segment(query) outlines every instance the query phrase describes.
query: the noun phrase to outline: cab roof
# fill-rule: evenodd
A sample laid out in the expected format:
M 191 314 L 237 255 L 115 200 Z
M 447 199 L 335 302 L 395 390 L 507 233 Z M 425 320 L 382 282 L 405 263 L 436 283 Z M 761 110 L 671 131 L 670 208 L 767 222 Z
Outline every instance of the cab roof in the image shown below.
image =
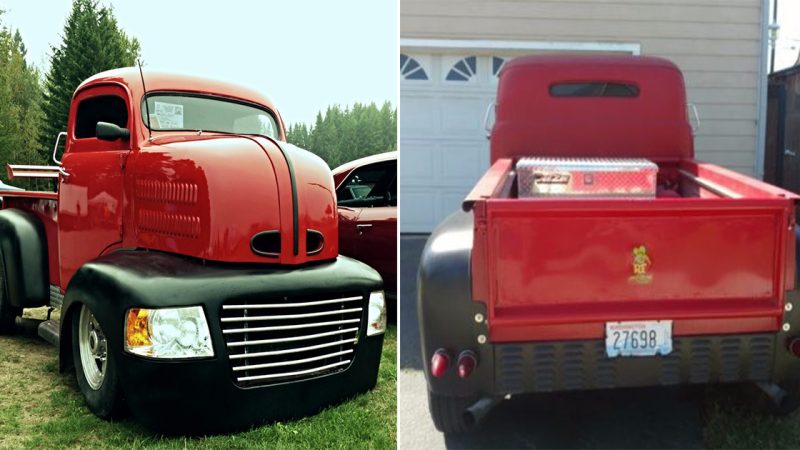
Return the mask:
M 673 70 L 680 73 L 679 68 L 672 62 L 664 58 L 650 56 L 628 55 L 590 55 L 558 54 L 556 55 L 534 55 L 518 57 L 505 64 L 501 70 L 501 74 L 506 71 L 526 67 L 534 67 L 540 70 L 551 70 L 562 73 L 576 68 L 585 73 L 590 68 L 600 71 L 606 70 L 610 67 L 623 68 L 627 70 L 660 68 Z
M 259 92 L 236 84 L 189 75 L 157 71 L 143 70 L 144 80 L 148 92 L 163 91 L 178 91 L 211 94 L 234 98 L 262 105 L 273 111 L 277 111 L 271 100 Z M 137 67 L 126 67 L 98 73 L 82 82 L 76 90 L 75 94 L 88 87 L 97 84 L 113 83 L 126 85 L 135 98 L 143 94 L 141 75 Z
M 652 56 L 563 54 L 527 56 L 513 59 L 500 72 L 495 107 L 495 120 L 490 139 L 491 162 L 504 158 L 514 159 L 525 156 L 646 158 L 651 159 L 685 159 L 694 157 L 693 134 L 687 115 L 687 105 L 683 76 L 675 64 L 665 59 Z

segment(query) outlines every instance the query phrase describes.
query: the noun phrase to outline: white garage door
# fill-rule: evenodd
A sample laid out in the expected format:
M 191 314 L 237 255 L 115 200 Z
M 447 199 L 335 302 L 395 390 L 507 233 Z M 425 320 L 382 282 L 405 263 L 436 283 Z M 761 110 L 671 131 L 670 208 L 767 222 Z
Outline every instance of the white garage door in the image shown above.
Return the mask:
M 506 59 L 503 55 L 486 56 L 466 54 L 446 55 L 403 53 L 401 57 L 400 144 L 401 158 L 401 231 L 405 233 L 428 233 L 448 215 L 459 208 L 467 193 L 488 167 L 489 161 L 488 143 L 483 125 L 483 115 L 495 96 L 498 70 Z
M 640 53 L 640 45 L 635 43 L 599 43 L 484 41 L 472 42 L 480 51 L 458 49 L 456 41 L 438 41 L 436 46 L 448 51 L 402 50 L 400 61 L 401 83 L 400 107 L 401 215 L 401 233 L 429 233 L 448 215 L 460 208 L 461 202 L 489 166 L 489 147 L 483 122 L 487 107 L 494 101 L 497 84 L 497 75 L 502 65 L 516 55 L 553 52 L 586 53 Z

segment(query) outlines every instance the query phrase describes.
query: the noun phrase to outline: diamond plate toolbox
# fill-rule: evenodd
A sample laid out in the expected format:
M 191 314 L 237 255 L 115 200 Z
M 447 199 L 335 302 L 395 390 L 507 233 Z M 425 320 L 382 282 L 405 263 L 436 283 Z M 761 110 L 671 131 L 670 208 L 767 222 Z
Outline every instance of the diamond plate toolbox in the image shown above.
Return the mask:
M 519 159 L 516 165 L 518 196 L 522 198 L 560 197 L 575 198 L 600 197 L 633 198 L 655 198 L 658 167 L 654 162 L 645 159 L 595 158 L 568 158 L 528 157 Z

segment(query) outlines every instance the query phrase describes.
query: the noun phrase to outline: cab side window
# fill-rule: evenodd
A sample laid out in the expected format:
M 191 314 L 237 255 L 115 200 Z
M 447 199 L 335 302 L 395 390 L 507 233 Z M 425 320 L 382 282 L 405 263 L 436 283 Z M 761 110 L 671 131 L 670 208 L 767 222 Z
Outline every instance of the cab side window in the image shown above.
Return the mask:
M 388 162 L 369 165 L 356 169 L 339 188 L 337 192 L 338 205 L 352 207 L 371 207 L 396 206 L 396 162 Z
M 128 118 L 128 110 L 124 99 L 115 95 L 100 95 L 102 96 L 91 97 L 81 101 L 78 105 L 76 117 L 74 134 L 76 139 L 92 138 L 96 137 L 96 126 L 99 121 L 111 123 L 123 128 L 127 128 Z

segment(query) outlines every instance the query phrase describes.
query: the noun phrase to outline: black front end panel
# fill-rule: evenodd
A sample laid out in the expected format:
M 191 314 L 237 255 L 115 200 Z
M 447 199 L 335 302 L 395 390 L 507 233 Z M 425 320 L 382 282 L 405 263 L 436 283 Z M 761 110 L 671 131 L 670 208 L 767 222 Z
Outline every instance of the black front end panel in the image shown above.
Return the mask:
M 126 403 L 135 419 L 156 432 L 202 434 L 237 431 L 267 422 L 297 418 L 311 414 L 373 388 L 376 383 L 384 335 L 366 337 L 367 305 L 370 292 L 382 289 L 380 277 L 374 270 L 359 262 L 345 257 L 329 262 L 289 269 L 247 265 L 218 265 L 156 252 L 120 251 L 83 266 L 67 289 L 63 314 L 69 314 L 76 302 L 86 302 L 101 322 L 120 367 L 118 371 Z M 173 307 L 203 305 L 213 341 L 214 357 L 204 359 L 172 361 L 142 358 L 123 351 L 125 312 L 132 307 Z

